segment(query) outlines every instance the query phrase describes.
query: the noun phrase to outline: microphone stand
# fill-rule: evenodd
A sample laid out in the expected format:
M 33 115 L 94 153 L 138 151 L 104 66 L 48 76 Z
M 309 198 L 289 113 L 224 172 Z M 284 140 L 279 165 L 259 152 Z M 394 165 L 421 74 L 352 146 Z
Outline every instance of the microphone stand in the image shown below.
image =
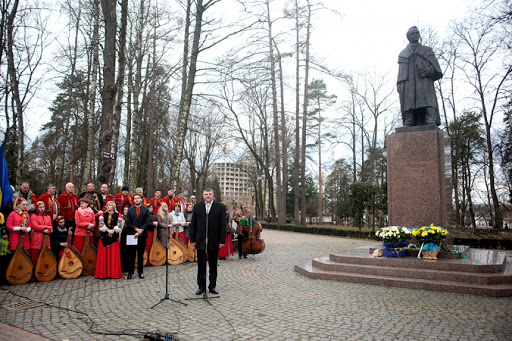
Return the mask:
M 157 303 L 150 308 L 151 309 L 152 309 L 161 303 L 167 300 L 181 304 L 182 304 L 186 306 L 189 305 L 185 303 L 178 300 L 171 299 L 169 296 L 168 289 L 168 275 L 169 271 L 168 270 L 169 264 L 168 260 L 169 244 L 169 228 L 167 228 L 167 233 L 166 254 L 166 260 L 165 264 L 166 270 L 166 281 L 165 288 L 166 286 L 165 296 Z M 157 230 L 156 234 L 158 232 L 158 228 L 157 226 Z
M 209 210 L 206 214 L 206 228 L 205 249 L 205 290 L 202 297 L 196 297 L 186 298 L 186 300 L 201 300 L 201 299 L 205 300 L 211 305 L 209 301 L 210 297 L 211 299 L 215 298 L 219 298 L 221 296 L 216 296 L 208 297 L 207 293 L 208 291 L 208 258 L 208 226 Z M 213 206 L 213 201 L 212 204 Z

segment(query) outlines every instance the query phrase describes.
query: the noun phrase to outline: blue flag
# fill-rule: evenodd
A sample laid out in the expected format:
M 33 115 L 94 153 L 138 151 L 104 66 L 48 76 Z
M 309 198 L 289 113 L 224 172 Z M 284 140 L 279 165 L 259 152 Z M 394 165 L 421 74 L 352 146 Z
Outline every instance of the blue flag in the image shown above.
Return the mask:
M 1 152 L 0 155 L 0 208 L 13 203 L 12 202 L 13 191 L 9 183 L 7 162 L 4 154 L 4 150 L 5 140 L 0 147 Z

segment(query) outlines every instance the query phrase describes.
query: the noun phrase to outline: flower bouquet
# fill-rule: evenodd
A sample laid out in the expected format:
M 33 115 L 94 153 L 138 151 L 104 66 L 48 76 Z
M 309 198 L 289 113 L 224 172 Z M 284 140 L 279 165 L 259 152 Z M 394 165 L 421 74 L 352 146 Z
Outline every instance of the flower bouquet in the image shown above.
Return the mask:
M 425 260 L 437 260 L 437 256 L 442 240 L 448 235 L 448 231 L 442 227 L 431 225 L 429 226 L 423 226 L 419 228 L 415 228 L 412 230 L 412 234 L 418 241 L 422 243 L 420 250 L 418 254 L 417 259 L 423 258 Z M 419 257 L 421 253 L 422 257 Z
M 375 235 L 380 238 L 383 242 L 384 250 L 384 256 L 389 257 L 404 257 L 406 253 L 405 248 L 408 244 L 407 240 L 411 238 L 411 232 L 408 228 L 404 227 L 394 226 L 385 227 L 376 232 Z

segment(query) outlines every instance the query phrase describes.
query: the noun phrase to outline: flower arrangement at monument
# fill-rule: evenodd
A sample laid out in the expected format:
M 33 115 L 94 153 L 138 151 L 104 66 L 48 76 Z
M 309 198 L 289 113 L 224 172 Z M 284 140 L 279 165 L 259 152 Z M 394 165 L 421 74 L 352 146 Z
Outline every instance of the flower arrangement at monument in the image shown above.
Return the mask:
M 441 227 L 432 224 L 429 226 L 424 226 L 412 229 L 412 234 L 416 240 L 422 243 L 417 259 L 419 259 L 421 253 L 422 257 L 421 258 L 425 260 L 437 260 L 437 255 L 439 251 L 440 245 L 442 241 L 449 233 L 447 230 Z
M 384 250 L 384 256 L 389 257 L 404 257 L 406 253 L 404 247 L 406 247 L 408 244 L 407 240 L 412 237 L 411 230 L 405 227 L 393 226 L 381 228 L 379 231 L 376 231 L 375 235 L 380 238 L 383 242 Z

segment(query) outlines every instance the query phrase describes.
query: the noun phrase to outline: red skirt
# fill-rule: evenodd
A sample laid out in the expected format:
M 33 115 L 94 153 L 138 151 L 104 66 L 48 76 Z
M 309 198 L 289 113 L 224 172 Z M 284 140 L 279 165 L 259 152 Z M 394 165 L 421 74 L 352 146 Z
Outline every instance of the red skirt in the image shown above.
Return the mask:
M 103 247 L 103 243 L 100 238 L 98 245 L 98 250 L 96 266 L 95 273 L 95 278 L 102 279 L 109 278 L 118 279 L 122 278 L 121 258 L 120 251 L 120 245 L 119 241 L 115 242 L 107 247 Z
M 145 247 L 149 254 L 153 241 L 154 233 L 156 232 L 152 231 L 147 231 L 148 235 L 146 239 L 146 243 Z M 146 266 L 147 266 L 151 265 L 149 261 L 149 256 L 147 262 Z
M 178 237 L 180 239 L 186 244 L 184 245 L 188 245 L 189 239 L 187 236 L 186 238 L 184 232 L 179 232 Z
M 87 236 L 77 236 L 75 235 L 73 239 L 73 245 L 77 250 L 80 254 L 82 252 L 86 237 Z M 94 246 L 94 240 L 92 236 L 91 236 L 89 240 L 90 244 Z
M 232 257 L 234 255 L 233 248 L 231 232 L 226 234 L 226 238 L 225 245 L 220 249 L 219 250 L 218 257 L 221 258 L 227 258 L 230 253 Z

